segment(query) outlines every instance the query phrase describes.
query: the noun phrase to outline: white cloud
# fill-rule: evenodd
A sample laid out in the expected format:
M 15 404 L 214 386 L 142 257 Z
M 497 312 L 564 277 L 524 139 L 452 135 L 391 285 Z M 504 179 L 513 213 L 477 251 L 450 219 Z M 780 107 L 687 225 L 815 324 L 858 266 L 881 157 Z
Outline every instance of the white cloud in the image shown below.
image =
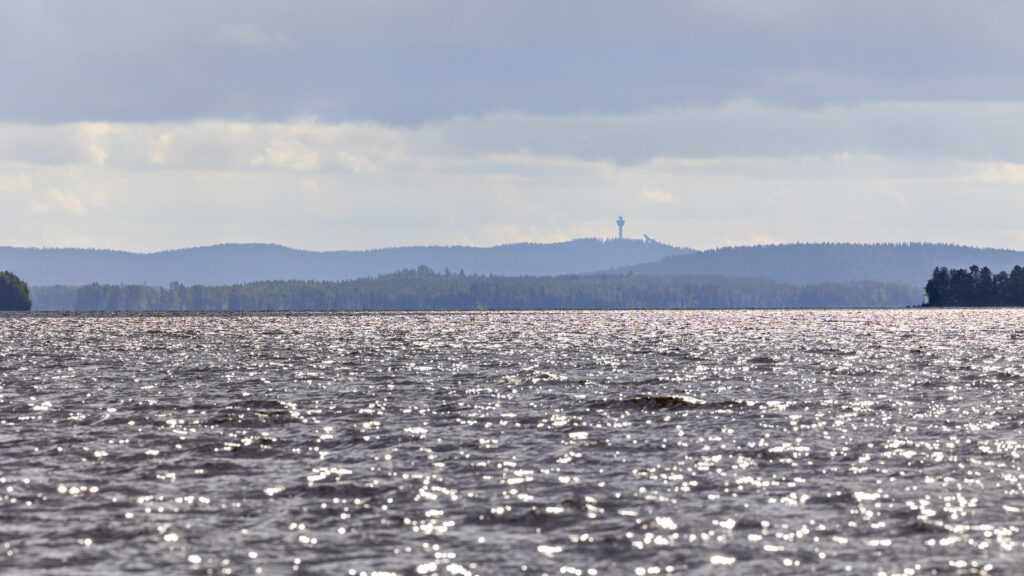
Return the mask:
M 74 125 L 76 133 L 75 138 L 85 153 L 89 161 L 100 167 L 105 165 L 109 157 L 109 147 L 113 129 L 110 124 L 99 122 L 87 122 Z
M 148 146 L 148 159 L 152 164 L 159 165 L 167 164 L 168 159 L 168 154 L 173 138 L 173 134 L 165 132 L 160 134 L 155 138 L 150 140 Z
M 319 151 L 295 139 L 274 138 L 259 156 L 252 160 L 253 167 L 261 167 L 266 166 L 298 171 L 308 171 L 317 168 L 319 163 Z
M 43 193 L 41 198 L 31 204 L 33 212 L 40 214 L 45 214 L 57 210 L 61 210 L 72 214 L 81 215 L 85 214 L 87 210 L 85 206 L 74 193 L 64 192 L 54 187 L 50 187 Z
M 0 193 L 16 193 L 31 188 L 32 182 L 29 176 L 22 171 L 17 173 L 6 174 L 0 173 Z
M 648 202 L 666 204 L 675 202 L 675 198 L 673 194 L 665 191 L 659 188 L 653 188 L 651 189 L 645 189 L 641 191 L 641 197 Z
M 1019 185 L 1024 184 L 1024 164 L 1020 163 L 1000 162 L 988 162 L 986 163 L 980 163 L 978 167 L 977 179 L 981 182 L 999 185 Z

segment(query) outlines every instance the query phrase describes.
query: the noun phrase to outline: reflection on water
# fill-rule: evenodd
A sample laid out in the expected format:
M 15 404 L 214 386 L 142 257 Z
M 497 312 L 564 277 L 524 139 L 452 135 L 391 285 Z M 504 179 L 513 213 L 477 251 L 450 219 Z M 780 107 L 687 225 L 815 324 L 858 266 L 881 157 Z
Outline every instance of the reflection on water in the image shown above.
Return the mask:
M 820 311 L 88 316 L 0 315 L 0 567 L 7 573 L 100 574 L 137 572 L 228 574 L 669 574 L 766 573 L 941 574 L 1012 573 L 1024 566 L 1020 421 L 1024 418 L 1024 368 L 1020 345 L 1024 313 L 1011 310 L 908 310 L 900 311 Z

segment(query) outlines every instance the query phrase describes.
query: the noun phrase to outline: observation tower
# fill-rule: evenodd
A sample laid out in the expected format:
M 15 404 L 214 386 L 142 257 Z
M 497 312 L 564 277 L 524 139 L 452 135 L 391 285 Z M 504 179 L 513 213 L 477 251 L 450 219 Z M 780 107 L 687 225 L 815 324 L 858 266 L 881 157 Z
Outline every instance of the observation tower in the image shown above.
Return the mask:
M 618 237 L 620 240 L 623 239 L 623 227 L 625 223 L 624 218 L 620 215 L 615 223 L 618 225 Z

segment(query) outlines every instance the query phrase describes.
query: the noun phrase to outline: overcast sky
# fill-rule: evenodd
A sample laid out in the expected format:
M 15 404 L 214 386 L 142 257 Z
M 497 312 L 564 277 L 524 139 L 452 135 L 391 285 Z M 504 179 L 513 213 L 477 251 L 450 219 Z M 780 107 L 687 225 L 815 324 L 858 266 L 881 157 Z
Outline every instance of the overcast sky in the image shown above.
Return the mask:
M 705 2 L 508 1 L 220 2 L 156 1 L 0 2 L 0 245 L 101 247 L 145 251 L 227 242 L 270 242 L 319 251 L 419 244 L 493 244 L 615 235 L 617 215 L 626 217 L 626 235 L 699 248 L 751 243 L 833 241 L 932 241 L 1024 249 L 1024 23 L 1024 2 L 714 0 Z

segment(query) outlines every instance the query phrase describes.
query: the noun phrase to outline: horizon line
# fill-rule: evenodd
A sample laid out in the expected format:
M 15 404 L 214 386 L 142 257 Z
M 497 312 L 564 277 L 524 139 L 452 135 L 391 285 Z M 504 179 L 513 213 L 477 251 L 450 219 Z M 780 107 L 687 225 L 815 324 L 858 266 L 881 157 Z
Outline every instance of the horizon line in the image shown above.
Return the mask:
M 846 246 L 896 246 L 901 245 L 944 246 L 986 250 L 999 250 L 1013 252 L 1024 252 L 1024 249 L 929 241 L 885 241 L 865 242 L 843 241 L 798 241 L 745 244 L 729 244 L 703 249 L 698 249 L 664 243 L 645 236 L 640 238 L 596 237 L 581 237 L 563 241 L 547 242 L 522 241 L 488 245 L 450 244 L 402 245 L 355 249 L 345 248 L 322 250 L 299 248 L 273 242 L 222 242 L 148 251 L 135 251 L 127 249 L 72 246 L 28 246 L 0 245 L 0 249 L 52 251 L 77 251 L 110 252 L 143 256 L 224 247 L 260 247 L 279 248 L 291 251 L 324 254 L 344 252 L 357 253 L 410 249 L 449 249 L 456 248 L 480 250 L 520 246 L 551 246 L 586 241 L 597 241 L 602 243 L 635 242 L 646 244 L 655 244 L 693 253 L 711 252 L 730 249 L 793 246 L 835 245 Z

